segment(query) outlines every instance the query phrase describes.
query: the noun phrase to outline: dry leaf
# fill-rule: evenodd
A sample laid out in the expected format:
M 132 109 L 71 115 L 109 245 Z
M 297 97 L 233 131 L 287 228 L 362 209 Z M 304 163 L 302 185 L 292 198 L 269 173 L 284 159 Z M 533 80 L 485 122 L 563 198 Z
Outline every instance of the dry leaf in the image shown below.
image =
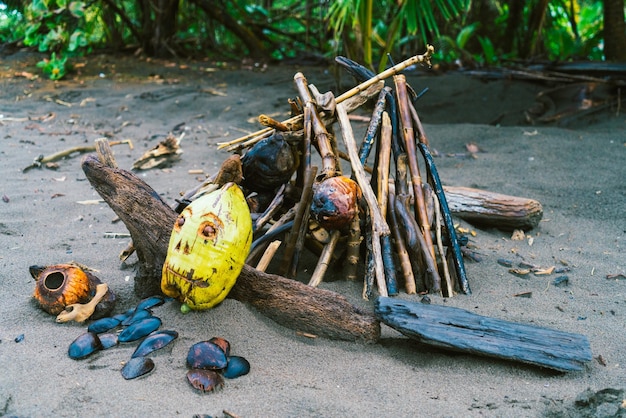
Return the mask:
M 465 144 L 465 147 L 468 152 L 472 154 L 475 154 L 479 152 L 482 152 L 482 149 L 475 143 L 472 142 L 470 143 Z
M 550 266 L 552 267 L 541 269 L 535 270 L 534 273 L 536 275 L 550 275 L 554 273 L 555 268 L 554 266 Z
M 518 230 L 514 230 L 511 237 L 511 240 L 516 241 L 520 241 L 525 239 L 525 234 L 523 230 L 517 229 Z
M 139 170 L 145 170 L 153 168 L 167 167 L 178 161 L 182 152 L 179 145 L 184 135 L 184 133 L 178 138 L 177 138 L 170 134 L 164 141 L 160 142 L 157 146 L 145 153 L 137 160 L 133 164 L 132 169 Z

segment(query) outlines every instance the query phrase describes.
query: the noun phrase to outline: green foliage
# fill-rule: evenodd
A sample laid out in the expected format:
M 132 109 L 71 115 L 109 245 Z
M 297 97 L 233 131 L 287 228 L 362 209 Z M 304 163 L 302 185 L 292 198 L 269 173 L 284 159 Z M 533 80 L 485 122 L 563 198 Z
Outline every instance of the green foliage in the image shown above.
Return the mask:
M 435 45 L 436 61 L 453 62 L 458 60 L 480 65 L 492 65 L 513 58 L 567 59 L 572 58 L 602 59 L 602 0 L 551 0 L 539 21 L 537 16 L 538 7 L 545 4 L 541 1 L 513 2 L 506 0 L 340 0 L 328 2 L 285 0 L 236 0 L 232 1 L 194 0 L 159 0 L 176 12 L 160 16 L 168 22 L 157 24 L 156 0 L 122 0 L 116 1 L 94 0 L 7 0 L 0 4 L 0 42 L 18 41 L 51 55 L 39 65 L 50 78 L 60 79 L 68 73 L 70 60 L 100 46 L 123 48 L 130 45 L 142 48 L 146 54 L 155 54 L 170 51 L 179 56 L 205 57 L 210 53 L 222 58 L 239 59 L 254 52 L 259 56 L 258 45 L 266 57 L 280 60 L 310 53 L 327 56 L 346 55 L 373 69 L 376 61 L 380 72 L 387 64 L 387 54 L 399 58 L 422 52 L 427 42 Z M 165 28 L 176 28 L 170 35 L 158 38 Z M 519 15 L 511 10 L 518 5 L 521 11 Z M 213 15 L 206 5 L 219 11 Z M 512 23 L 514 13 L 521 18 Z M 486 10 L 493 13 L 489 16 L 483 15 Z
M 13 42 L 23 39 L 25 31 L 24 18 L 22 13 L 17 10 L 8 8 L 6 6 L 3 8 L 0 2 L 0 43 Z
M 55 52 L 52 52 L 50 59 L 45 59 L 37 63 L 37 67 L 42 69 L 43 73 L 47 75 L 50 79 L 54 80 L 58 80 L 62 78 L 66 75 L 67 69 L 66 62 L 67 64 L 67 56 L 63 57 L 57 57 Z
M 63 78 L 68 70 L 68 57 L 82 54 L 89 51 L 89 47 L 92 43 L 96 43 L 100 40 L 88 31 L 94 27 L 92 20 L 88 19 L 86 3 L 79 1 L 56 0 L 33 0 L 25 7 L 24 14 L 28 23 L 24 35 L 24 45 L 37 47 L 40 52 L 51 52 L 50 58 L 42 60 L 38 65 L 51 79 L 57 80 Z
M 387 53 L 393 52 L 396 47 L 406 42 L 407 38 L 418 37 L 422 45 L 431 43 L 440 36 L 440 26 L 455 17 L 466 7 L 466 0 L 409 0 L 395 1 L 379 0 L 375 2 L 371 0 L 339 0 L 332 3 L 329 11 L 328 22 L 335 35 L 336 48 L 338 53 L 341 45 L 348 55 L 370 67 L 373 65 L 373 55 L 380 57 L 379 71 L 385 67 L 387 60 Z M 377 40 L 374 45 L 372 39 Z

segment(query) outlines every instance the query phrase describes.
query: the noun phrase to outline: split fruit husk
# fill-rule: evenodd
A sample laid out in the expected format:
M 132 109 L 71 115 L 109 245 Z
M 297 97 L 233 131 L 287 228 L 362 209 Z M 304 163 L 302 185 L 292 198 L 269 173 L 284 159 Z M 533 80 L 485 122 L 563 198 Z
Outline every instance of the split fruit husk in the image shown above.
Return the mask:
M 43 310 L 53 315 L 59 315 L 68 305 L 88 303 L 95 295 L 97 285 L 103 283 L 98 277 L 77 264 L 68 263 L 45 266 L 34 265 L 29 267 L 29 272 L 36 282 L 33 296 Z M 115 294 L 109 289 L 102 300 L 97 305 L 91 318 L 96 319 L 108 316 L 114 308 L 116 300 Z

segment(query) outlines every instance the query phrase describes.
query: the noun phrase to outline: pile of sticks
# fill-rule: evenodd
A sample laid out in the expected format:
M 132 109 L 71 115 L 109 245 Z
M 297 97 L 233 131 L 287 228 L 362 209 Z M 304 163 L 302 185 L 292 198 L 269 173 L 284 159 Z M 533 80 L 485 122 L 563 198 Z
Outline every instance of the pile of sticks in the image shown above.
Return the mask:
M 356 278 L 359 265 L 364 269 L 363 297 L 369 300 L 375 288 L 380 296 L 396 295 L 399 291 L 397 272 L 401 273 L 401 284 L 407 293 L 436 293 L 449 297 L 458 292 L 470 293 L 459 242 L 440 180 L 430 151 L 427 137 L 413 103 L 416 96 L 401 71 L 415 64 L 429 65 L 434 48 L 430 45 L 424 54 L 415 56 L 377 75 L 358 64 L 340 56 L 337 61 L 362 83 L 336 98 L 330 93 L 321 94 L 300 72 L 293 77 L 299 97 L 292 102 L 292 118 L 281 123 L 263 115 L 259 119 L 267 128 L 219 146 L 232 151 L 249 153 L 251 149 L 278 134 L 288 137 L 298 156 L 297 175 L 275 189 L 271 203 L 254 215 L 255 239 L 248 263 L 258 262 L 257 269 L 264 270 L 279 246 L 283 248 L 279 274 L 290 277 L 295 275 L 301 252 L 306 242 L 322 235 L 317 266 L 308 284 L 315 287 L 321 282 L 340 242 L 346 241 L 344 258 L 346 278 Z M 377 100 L 364 138 L 359 149 L 347 114 L 378 94 Z M 333 196 L 316 196 L 323 193 L 340 195 L 335 208 L 339 219 L 332 220 L 311 214 L 311 202 L 333 200 Z M 185 194 L 184 203 L 202 194 L 216 179 L 209 179 L 206 183 Z M 345 152 L 340 150 L 332 128 L 338 121 Z M 340 159 L 349 160 L 351 168 L 351 178 L 342 174 Z M 311 149 L 316 149 L 321 159 L 321 170 L 312 164 Z M 375 160 L 371 168 L 366 165 L 372 149 L 376 149 Z M 393 77 L 393 88 L 385 86 L 384 79 Z M 278 239 L 285 230 L 290 231 L 282 243 Z M 357 210 L 351 210 L 351 201 L 357 201 Z M 245 190 L 250 194 L 256 194 L 256 190 Z M 345 201 L 348 208 L 341 207 Z

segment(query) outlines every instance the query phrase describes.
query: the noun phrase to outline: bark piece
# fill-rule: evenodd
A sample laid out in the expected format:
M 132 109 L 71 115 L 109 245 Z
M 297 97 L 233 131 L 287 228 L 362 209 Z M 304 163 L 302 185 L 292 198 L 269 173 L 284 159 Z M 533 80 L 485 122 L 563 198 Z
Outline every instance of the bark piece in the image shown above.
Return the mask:
M 381 321 L 404 334 L 423 343 L 458 351 L 522 362 L 561 371 L 576 371 L 583 370 L 584 364 L 592 359 L 592 355 L 589 342 L 586 336 L 542 327 L 511 322 L 479 315 L 459 308 L 410 302 L 397 299 L 379 297 L 376 302 L 376 314 Z

